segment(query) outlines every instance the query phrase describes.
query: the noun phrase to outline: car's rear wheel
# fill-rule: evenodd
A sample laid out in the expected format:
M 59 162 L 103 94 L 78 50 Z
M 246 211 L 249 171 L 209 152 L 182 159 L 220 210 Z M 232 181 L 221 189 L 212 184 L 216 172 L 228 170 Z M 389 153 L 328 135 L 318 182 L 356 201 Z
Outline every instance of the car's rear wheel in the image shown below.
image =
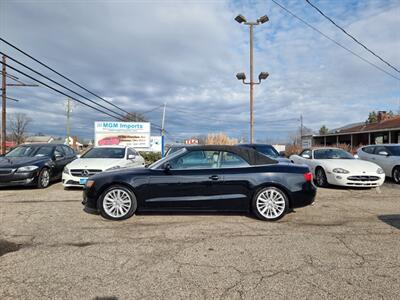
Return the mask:
M 43 189 L 41 188 L 46 188 L 49 186 L 50 182 L 50 172 L 48 168 L 43 168 L 40 172 L 38 177 L 37 186 L 38 188 Z
M 289 204 L 288 199 L 285 193 L 281 189 L 274 187 L 267 187 L 263 188 L 254 195 L 252 202 L 252 208 L 254 213 L 259 219 L 269 221 L 273 221 L 277 220 L 281 218 L 286 214 Z
M 393 180 L 396 184 L 400 184 L 400 166 L 396 166 L 393 170 L 392 174 L 392 178 Z
M 101 215 L 105 218 L 113 220 L 123 220 L 128 218 L 133 215 L 137 208 L 137 201 L 135 196 L 132 191 L 123 186 L 115 185 L 108 188 L 102 195 L 100 201 L 100 209 Z
M 322 187 L 326 187 L 328 185 L 327 178 L 325 172 L 323 168 L 319 167 L 316 171 L 316 182 L 317 186 Z

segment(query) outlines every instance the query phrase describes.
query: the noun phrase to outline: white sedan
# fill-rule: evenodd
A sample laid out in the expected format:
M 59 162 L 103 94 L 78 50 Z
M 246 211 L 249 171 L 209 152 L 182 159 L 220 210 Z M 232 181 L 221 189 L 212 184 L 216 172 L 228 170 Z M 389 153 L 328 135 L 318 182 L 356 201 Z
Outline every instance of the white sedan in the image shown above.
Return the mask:
M 89 177 L 97 173 L 110 170 L 115 170 L 120 168 L 143 167 L 145 164 L 145 160 L 134 148 L 123 146 L 107 146 L 105 147 L 95 147 L 86 152 L 79 158 L 70 163 L 64 168 L 62 176 L 62 182 L 65 188 L 72 187 L 83 187 Z
M 289 158 L 296 164 L 303 164 L 307 165 L 314 176 L 317 185 L 323 187 L 330 184 L 335 185 L 351 187 L 374 187 L 381 186 L 385 179 L 385 175 L 383 169 L 371 162 L 355 159 L 350 153 L 338 148 L 316 148 L 314 149 L 305 149 L 298 155 L 293 155 Z

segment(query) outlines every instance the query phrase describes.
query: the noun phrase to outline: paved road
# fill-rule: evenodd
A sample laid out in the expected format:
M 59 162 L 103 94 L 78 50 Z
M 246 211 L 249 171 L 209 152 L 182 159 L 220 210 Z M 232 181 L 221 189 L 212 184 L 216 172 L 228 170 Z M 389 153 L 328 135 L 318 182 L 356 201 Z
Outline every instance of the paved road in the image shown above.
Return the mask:
M 64 191 L 59 183 L 46 190 L 0 190 L 0 299 L 94 299 L 101 296 L 110 299 L 158 299 L 165 298 L 197 299 L 208 298 L 239 299 L 296 298 L 319 299 L 323 298 L 398 299 L 400 290 L 400 187 L 387 183 L 379 190 L 319 189 L 316 205 L 296 210 L 277 223 L 262 222 L 244 215 L 140 215 L 122 222 L 107 221 L 98 216 L 84 213 L 80 203 L 81 191 Z

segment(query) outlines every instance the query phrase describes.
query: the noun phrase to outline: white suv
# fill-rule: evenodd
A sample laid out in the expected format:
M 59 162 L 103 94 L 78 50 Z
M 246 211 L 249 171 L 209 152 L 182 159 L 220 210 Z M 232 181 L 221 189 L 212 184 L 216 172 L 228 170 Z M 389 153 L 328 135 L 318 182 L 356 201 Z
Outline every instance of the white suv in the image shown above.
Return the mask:
M 391 177 L 395 183 L 400 184 L 400 144 L 381 144 L 379 145 L 375 145 L 365 146 L 358 149 L 357 154 L 360 159 L 369 161 L 375 163 L 381 167 L 384 171 L 387 177 Z
M 65 188 L 72 187 L 83 187 L 89 177 L 97 173 L 110 170 L 115 170 L 121 168 L 142 167 L 146 164 L 144 158 L 133 148 L 125 146 L 106 146 L 104 147 L 95 147 L 89 150 L 80 157 L 69 164 L 64 168 L 62 176 L 62 182 Z

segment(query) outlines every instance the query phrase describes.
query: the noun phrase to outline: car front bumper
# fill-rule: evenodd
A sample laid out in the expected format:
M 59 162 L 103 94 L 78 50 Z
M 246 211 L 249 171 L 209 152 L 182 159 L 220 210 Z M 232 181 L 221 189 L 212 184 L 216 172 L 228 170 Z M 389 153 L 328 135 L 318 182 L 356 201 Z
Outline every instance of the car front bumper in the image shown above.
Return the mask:
M 83 188 L 85 184 L 81 184 L 80 181 L 83 177 L 74 176 L 70 174 L 67 174 L 63 172 L 62 177 L 62 183 L 64 187 L 78 187 Z
M 350 187 L 376 187 L 380 186 L 384 183 L 385 179 L 385 175 L 383 174 L 369 173 L 352 175 L 348 174 L 344 174 L 328 173 L 327 178 L 328 183 L 334 185 Z

